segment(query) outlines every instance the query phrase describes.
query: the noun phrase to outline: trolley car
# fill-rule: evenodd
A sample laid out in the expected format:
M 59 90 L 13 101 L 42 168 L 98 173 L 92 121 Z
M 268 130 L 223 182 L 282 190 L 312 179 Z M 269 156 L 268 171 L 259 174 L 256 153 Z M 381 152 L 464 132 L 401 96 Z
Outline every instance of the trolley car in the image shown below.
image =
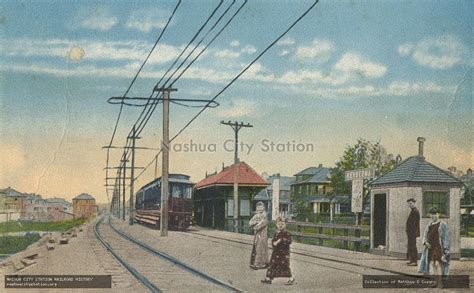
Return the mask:
M 168 219 L 169 229 L 186 230 L 192 223 L 192 200 L 193 184 L 189 179 L 191 177 L 183 174 L 169 174 Z M 149 224 L 155 227 L 159 228 L 160 224 L 161 187 L 161 177 L 142 187 L 136 194 L 134 218 L 136 222 L 144 224 Z

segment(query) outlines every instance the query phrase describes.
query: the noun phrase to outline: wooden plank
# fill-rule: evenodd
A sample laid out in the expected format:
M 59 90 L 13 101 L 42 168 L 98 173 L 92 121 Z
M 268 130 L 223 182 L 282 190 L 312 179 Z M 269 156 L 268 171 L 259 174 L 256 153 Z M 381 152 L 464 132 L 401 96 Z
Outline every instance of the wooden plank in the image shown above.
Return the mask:
M 324 239 L 329 240 L 336 240 L 354 242 L 368 242 L 370 238 L 366 237 L 361 237 L 341 236 L 335 235 L 315 234 L 311 234 L 294 232 L 291 234 L 297 237 L 308 238 L 324 240 Z
M 39 258 L 38 257 L 38 253 L 33 253 L 35 254 L 31 254 L 29 255 L 24 257 L 24 258 L 32 260 L 35 259 Z
M 34 264 L 38 262 L 36 260 L 24 258 L 24 259 L 21 260 L 21 261 L 26 267 L 29 266 L 33 265 Z
M 325 224 L 320 224 L 304 222 L 294 221 L 288 221 L 287 225 L 298 225 L 306 227 L 311 227 L 320 228 L 318 227 L 326 228 L 345 229 L 352 229 L 354 230 L 359 229 L 365 231 L 369 231 L 369 227 L 367 226 L 354 225 L 334 224 L 329 224 L 331 223 Z

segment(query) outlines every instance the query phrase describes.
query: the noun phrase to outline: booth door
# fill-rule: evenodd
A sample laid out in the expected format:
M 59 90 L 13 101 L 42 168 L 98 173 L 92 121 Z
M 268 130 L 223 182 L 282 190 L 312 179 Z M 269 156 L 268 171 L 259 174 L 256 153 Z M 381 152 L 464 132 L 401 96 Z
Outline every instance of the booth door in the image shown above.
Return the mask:
M 386 194 L 376 194 L 374 197 L 374 236 L 374 248 L 377 248 L 379 245 L 386 246 Z

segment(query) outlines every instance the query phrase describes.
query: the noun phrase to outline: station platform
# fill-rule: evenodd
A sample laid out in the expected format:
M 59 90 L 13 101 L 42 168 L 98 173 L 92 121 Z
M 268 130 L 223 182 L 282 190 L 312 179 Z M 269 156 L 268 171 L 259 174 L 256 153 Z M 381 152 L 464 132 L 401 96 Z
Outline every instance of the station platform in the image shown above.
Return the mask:
M 184 262 L 221 280 L 229 283 L 248 292 L 259 292 L 292 291 L 296 292 L 335 291 L 341 292 L 367 290 L 362 288 L 362 275 L 409 275 L 422 276 L 417 271 L 417 267 L 407 266 L 405 260 L 392 257 L 371 254 L 298 243 L 294 242 L 291 246 L 290 266 L 297 284 L 290 286 L 285 285 L 286 279 L 276 280 L 271 285 L 263 284 L 259 281 L 265 277 L 266 270 L 252 270 L 249 265 L 253 236 L 249 235 L 208 229 L 199 227 L 192 227 L 186 232 L 169 231 L 168 237 L 160 237 L 160 231 L 136 224 L 131 226 L 125 221 L 113 219 L 113 225 L 128 234 L 179 259 Z M 455 260 L 451 262 L 451 274 L 457 274 L 470 275 L 472 285 L 474 278 L 474 261 L 470 260 L 465 261 Z

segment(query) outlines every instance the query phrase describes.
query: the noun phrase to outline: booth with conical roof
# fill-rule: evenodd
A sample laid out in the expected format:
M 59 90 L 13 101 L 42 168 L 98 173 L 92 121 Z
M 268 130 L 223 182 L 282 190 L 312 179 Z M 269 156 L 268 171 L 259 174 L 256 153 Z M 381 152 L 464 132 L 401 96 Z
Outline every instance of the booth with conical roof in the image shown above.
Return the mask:
M 462 185 L 461 181 L 447 172 L 427 161 L 423 155 L 423 148 L 424 138 L 418 138 L 419 146 L 419 152 L 417 156 L 413 156 L 406 159 L 389 172 L 369 183 L 370 193 L 371 215 L 370 247 L 372 252 L 392 256 L 405 258 L 407 253 L 407 246 L 406 223 L 410 210 L 406 201 L 411 198 L 416 199 L 416 206 L 420 212 L 420 230 L 423 231 L 425 226 L 430 222 L 429 210 L 434 207 L 439 208 L 441 220 L 448 224 L 451 240 L 451 255 L 455 258 L 460 256 L 460 192 Z M 422 234 L 417 240 L 417 248 L 421 253 L 422 245 Z

